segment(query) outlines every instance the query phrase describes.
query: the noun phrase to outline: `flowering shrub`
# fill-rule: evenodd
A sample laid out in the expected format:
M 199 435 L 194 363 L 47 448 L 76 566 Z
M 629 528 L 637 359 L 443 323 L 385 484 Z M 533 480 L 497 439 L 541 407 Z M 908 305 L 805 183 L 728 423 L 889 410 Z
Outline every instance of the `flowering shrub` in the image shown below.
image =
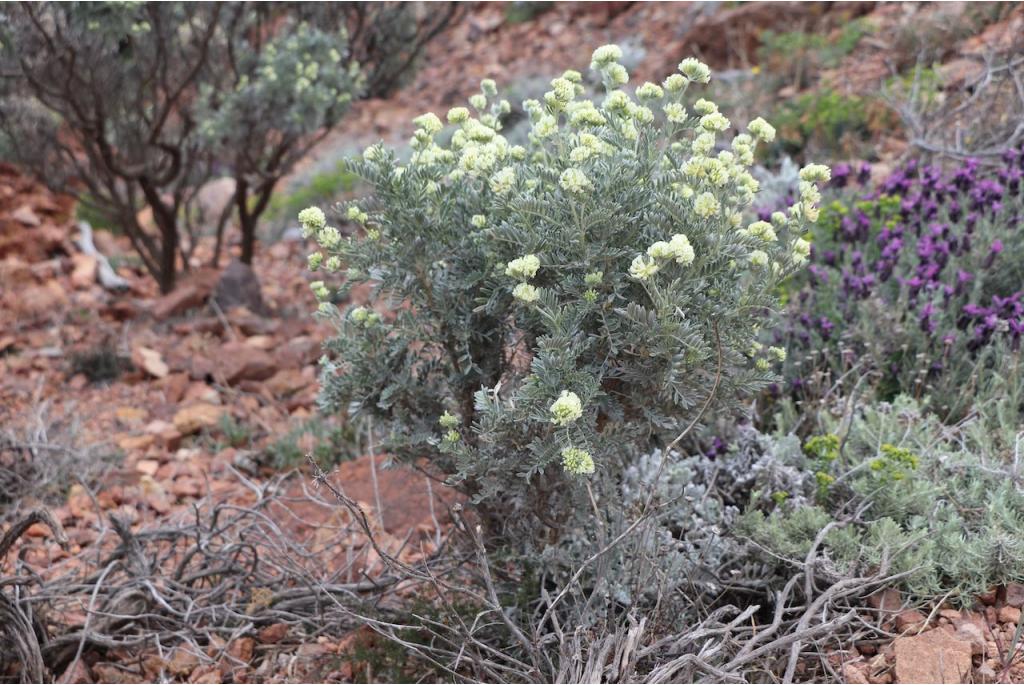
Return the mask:
M 968 161 L 944 177 L 938 168 L 911 163 L 853 202 L 831 202 L 823 208 L 808 269 L 795 277 L 780 337 L 791 353 L 787 367 L 791 390 L 811 393 L 815 372 L 825 370 L 827 379 L 836 380 L 856 362 L 879 376 L 883 398 L 903 392 L 932 398 L 935 409 L 957 413 L 966 394 L 962 388 L 975 385 L 981 372 L 1019 357 L 1020 338 L 1024 328 L 1024 267 L 1017 232 L 1024 207 L 1024 152 L 1012 151 L 1006 154 L 1001 167 L 988 173 L 975 161 Z M 844 186 L 853 180 L 854 171 L 843 164 L 836 168 L 832 184 Z
M 582 100 L 581 74 L 570 70 L 554 81 L 543 99 L 523 102 L 532 124 L 528 146 L 511 146 L 501 134 L 503 115 L 511 110 L 488 79 L 468 104 L 447 112 L 451 144 L 441 145 L 444 122 L 432 113 L 416 118 L 410 163 L 401 166 L 395 152 L 377 144 L 351 165 L 375 189 L 371 199 L 347 207 L 345 217 L 365 227 L 361 238 L 344 238 L 319 209 L 304 210 L 299 220 L 321 248 L 309 258 L 311 266 L 326 271 L 325 282 L 345 271 L 341 295 L 360 283 L 371 286 L 368 303 L 340 311 L 326 282 L 315 283 L 323 315 L 339 327 L 323 363 L 321 402 L 325 408 L 373 416 L 391 454 L 410 459 L 427 456 L 479 500 L 501 498 L 519 505 L 532 498 L 539 517 L 559 520 L 552 508 L 571 483 L 591 474 L 612 473 L 615 460 L 667 443 L 709 407 L 722 405 L 773 380 L 762 351 L 751 348 L 761 310 L 774 305 L 773 289 L 804 263 L 810 250 L 802 234 L 817 215 L 818 182 L 828 180 L 828 169 L 816 164 L 804 168 L 799 200 L 769 221 L 745 226 L 742 217 L 759 188 L 749 171 L 757 142 L 774 138 L 772 126 L 757 118 L 727 144 L 721 136 L 733 126 L 712 102 L 700 98 L 689 112 L 682 103 L 685 90 L 711 80 L 708 66 L 689 58 L 661 84 L 640 85 L 634 99 L 623 88 L 629 80 L 616 45 L 596 49 L 591 66 L 605 84 L 606 96 L 601 101 Z

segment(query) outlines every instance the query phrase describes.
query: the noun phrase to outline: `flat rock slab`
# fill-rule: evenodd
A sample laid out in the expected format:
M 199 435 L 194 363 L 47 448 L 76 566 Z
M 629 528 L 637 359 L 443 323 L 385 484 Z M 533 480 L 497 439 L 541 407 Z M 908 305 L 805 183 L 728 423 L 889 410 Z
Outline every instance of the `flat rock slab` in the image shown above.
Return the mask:
M 972 649 L 970 643 L 958 639 L 944 630 L 936 629 L 911 637 L 901 637 L 894 640 L 895 669 L 897 683 L 962 683 L 969 682 L 972 670 Z

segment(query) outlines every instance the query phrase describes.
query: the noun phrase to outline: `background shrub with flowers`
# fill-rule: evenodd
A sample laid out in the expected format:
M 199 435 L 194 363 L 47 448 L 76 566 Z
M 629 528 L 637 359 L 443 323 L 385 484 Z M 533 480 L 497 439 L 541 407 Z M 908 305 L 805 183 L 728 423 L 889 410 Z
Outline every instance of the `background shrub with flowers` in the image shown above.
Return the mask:
M 943 417 L 955 419 L 971 409 L 995 374 L 1018 385 L 1020 337 L 1024 329 L 1024 275 L 1017 232 L 1024 212 L 1024 193 L 1021 186 L 1023 153 L 1011 149 L 995 167 L 984 167 L 972 159 L 944 173 L 937 167 L 911 162 L 875 186 L 846 187 L 856 174 L 846 165 L 838 165 L 832 183 L 837 188 L 833 201 L 826 203 L 815 231 L 810 266 L 788 285 L 788 306 L 774 341 L 791 351 L 786 363 L 787 389 L 803 400 L 820 396 L 834 383 L 845 376 L 848 387 L 866 375 L 882 400 L 904 393 L 923 399 Z
M 773 139 L 773 127 L 757 118 L 727 144 L 721 137 L 733 126 L 712 102 L 700 98 L 689 111 L 681 101 L 687 90 L 710 81 L 709 68 L 690 58 L 660 85 L 644 83 L 633 98 L 622 89 L 629 80 L 616 45 L 595 50 L 591 67 L 606 89 L 603 101 L 580 100 L 582 76 L 573 70 L 554 80 L 542 101 L 523 102 L 532 122 L 528 146 L 511 146 L 501 134 L 503 115 L 511 109 L 486 79 L 468 104 L 446 113 L 454 130 L 447 145 L 444 122 L 433 113 L 418 117 L 408 164 L 380 145 L 368 148 L 352 169 L 373 186 L 373 196 L 343 210 L 364 228 L 361 236 L 343 236 L 317 208 L 304 211 L 299 219 L 321 247 L 309 259 L 331 285 L 344 273 L 343 293 L 368 283 L 369 301 L 341 312 L 332 303 L 334 288 L 316 281 L 322 315 L 337 322 L 339 335 L 329 342 L 322 375 L 322 407 L 372 418 L 388 453 L 411 459 L 426 456 L 486 507 L 522 509 L 557 528 L 562 508 L 585 489 L 575 486 L 594 473 L 615 473 L 623 460 L 668 444 L 709 409 L 722 407 L 774 380 L 769 360 L 783 351 L 752 347 L 762 311 L 775 305 L 774 289 L 804 264 L 810 248 L 803 235 L 818 213 L 818 182 L 829 180 L 828 168 L 811 164 L 801 172 L 800 199 L 768 221 L 743 221 L 759 187 L 749 171 L 757 141 Z

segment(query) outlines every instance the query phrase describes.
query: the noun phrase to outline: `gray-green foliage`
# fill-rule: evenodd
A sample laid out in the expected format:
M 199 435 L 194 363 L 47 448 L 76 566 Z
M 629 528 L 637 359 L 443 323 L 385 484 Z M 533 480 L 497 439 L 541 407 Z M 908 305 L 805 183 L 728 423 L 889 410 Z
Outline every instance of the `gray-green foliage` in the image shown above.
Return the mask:
M 529 148 L 509 145 L 501 134 L 501 116 L 510 109 L 487 80 L 467 108 L 452 109 L 447 119 L 458 126 L 447 148 L 435 142 L 444 124 L 432 113 L 418 118 L 410 164 L 399 167 L 394 151 L 375 145 L 351 166 L 375 191 L 364 203 L 347 207 L 347 217 L 365 228 L 362 236 L 345 238 L 314 208 L 299 217 L 323 250 L 311 255 L 311 265 L 335 274 L 347 269 L 342 294 L 360 283 L 371 287 L 367 304 L 339 312 L 325 283 L 315 283 L 323 315 L 338 324 L 322 374 L 322 407 L 374 416 L 389 452 L 406 458 L 428 457 L 479 500 L 502 501 L 557 522 L 559 505 L 582 491 L 580 477 L 594 471 L 615 478 L 622 458 L 668 442 L 700 414 L 703 404 L 719 409 L 773 379 L 766 359 L 751 347 L 760 312 L 774 305 L 773 287 L 800 266 L 808 251 L 800 233 L 817 212 L 815 181 L 828 177 L 823 166 L 806 169 L 802 199 L 773 225 L 741 226 L 741 212 L 754 198 L 758 186 L 746 168 L 753 162 L 754 136 L 769 140 L 775 132 L 760 119 L 726 146 L 715 137 L 732 126 L 713 103 L 701 100 L 691 112 L 680 103 L 687 87 L 710 79 L 706 66 L 689 59 L 661 87 L 648 83 L 637 90 L 637 101 L 620 88 L 629 80 L 613 45 L 596 50 L 592 66 L 607 86 L 604 102 L 581 100 L 580 74 L 572 71 L 555 80 L 543 100 L 523 103 L 533 123 Z
M 838 524 L 824 537 L 824 547 L 840 574 L 865 573 L 888 559 L 892 572 L 910 573 L 903 581 L 907 589 L 921 597 L 939 596 L 951 590 L 965 600 L 995 584 L 1024 580 L 1024 492 L 1017 448 L 1000 447 L 987 430 L 978 430 L 978 418 L 950 428 L 922 411 L 916 402 L 902 395 L 892 404 L 870 405 L 859 410 L 847 426 L 838 420 L 826 421 L 825 433 L 834 435 L 833 448 L 821 447 L 823 435 L 806 443 L 804 453 L 784 452 L 788 465 L 816 475 L 797 490 L 790 490 L 773 505 L 748 510 L 741 528 L 762 546 L 783 557 L 802 560 L 817 535 L 830 523 Z

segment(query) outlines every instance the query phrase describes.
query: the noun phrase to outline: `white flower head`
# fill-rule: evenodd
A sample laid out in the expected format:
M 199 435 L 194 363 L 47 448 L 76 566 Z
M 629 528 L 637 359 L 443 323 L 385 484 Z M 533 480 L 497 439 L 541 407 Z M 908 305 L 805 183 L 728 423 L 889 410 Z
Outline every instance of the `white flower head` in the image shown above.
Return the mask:
M 513 289 L 512 293 L 514 298 L 525 303 L 531 303 L 536 302 L 539 298 L 539 290 L 533 285 L 526 283 L 518 283 Z
M 761 250 L 753 250 L 748 257 L 749 262 L 754 266 L 763 267 L 767 266 L 769 259 L 767 254 Z
M 525 281 L 533 278 L 540 267 L 540 262 L 538 257 L 533 254 L 529 254 L 513 260 L 509 262 L 506 267 L 505 274 L 514 278 Z
M 303 230 L 303 236 L 307 237 L 314 234 L 326 225 L 326 217 L 323 211 L 317 207 L 309 207 L 299 212 L 298 218 Z
M 619 61 L 622 57 L 622 50 L 617 45 L 609 44 L 598 48 L 592 53 L 591 69 L 599 70 L 611 64 Z
M 369 146 L 365 148 L 362 154 L 363 159 L 367 161 L 375 161 L 380 157 L 381 149 L 379 144 L 375 144 Z
M 574 422 L 582 417 L 582 404 L 578 395 L 572 391 L 563 390 L 560 395 L 550 406 L 551 422 L 560 426 L 564 426 Z
M 574 83 L 562 77 L 551 80 L 552 92 L 556 100 L 564 104 L 574 99 L 576 92 Z
M 802 263 L 806 261 L 810 254 L 811 245 L 810 242 L 802 238 L 797 238 L 793 243 L 792 248 L 793 258 L 796 263 Z
M 828 182 L 831 178 L 831 171 L 828 166 L 820 164 L 808 164 L 800 170 L 799 175 L 802 180 L 809 183 L 822 182 Z
M 567 109 L 569 116 L 569 123 L 575 127 L 592 127 L 604 125 L 607 121 L 603 114 L 598 110 L 592 102 L 588 100 L 574 103 L 573 107 Z
M 688 84 L 686 78 L 679 74 L 672 74 L 663 81 L 662 85 L 665 90 L 670 93 L 678 93 L 684 90 Z
M 715 148 L 715 135 L 710 132 L 704 132 L 694 138 L 690 147 L 695 155 L 707 155 Z
M 555 117 L 551 115 L 544 115 L 535 123 L 532 129 L 533 134 L 538 138 L 546 138 L 554 135 L 557 131 L 557 121 Z
M 688 79 L 692 81 L 706 84 L 711 80 L 711 71 L 709 67 L 695 58 L 691 57 L 683 60 L 678 66 L 679 71 Z
M 776 132 L 775 128 L 762 118 L 758 117 L 749 123 L 747 128 L 753 136 L 765 142 L 772 142 L 775 138 Z
M 668 243 L 671 254 L 678 264 L 687 265 L 692 264 L 695 254 L 686 234 L 674 234 Z
M 629 271 L 630 275 L 634 278 L 641 281 L 647 280 L 655 275 L 659 271 L 659 267 L 655 259 L 645 259 L 644 255 L 640 254 L 635 257 L 630 266 Z
M 502 195 L 506 194 L 511 190 L 515 183 L 516 177 L 514 168 L 510 166 L 500 170 L 491 177 L 489 186 L 493 192 L 498 195 Z
M 662 98 L 665 95 L 663 89 L 659 86 L 650 82 L 646 82 L 636 89 L 636 95 L 639 100 L 653 100 Z
M 326 300 L 330 297 L 330 292 L 322 280 L 310 282 L 310 288 L 316 298 L 321 301 Z
M 623 90 L 615 90 L 607 95 L 603 103 L 603 108 L 609 111 L 619 113 L 627 113 L 631 104 L 629 97 Z
M 773 242 L 777 239 L 777 235 L 771 223 L 764 221 L 757 221 L 752 223 L 747 227 L 746 232 L 750 235 L 758 238 L 766 242 Z
M 414 124 L 422 129 L 432 136 L 440 132 L 443 128 L 443 124 L 436 114 L 429 112 L 416 117 L 413 121 Z
M 638 122 L 646 124 L 652 122 L 654 118 L 654 115 L 651 109 L 645 106 L 636 106 L 632 112 L 633 119 Z
M 575 168 L 569 168 L 562 172 L 560 176 L 559 183 L 563 189 L 571 193 L 578 194 L 582 194 L 593 189 L 593 185 L 584 172 Z
M 708 218 L 717 214 L 720 209 L 720 204 L 716 198 L 709 192 L 703 192 L 694 199 L 694 210 L 697 215 L 703 218 Z
M 470 117 L 469 110 L 465 107 L 454 107 L 448 111 L 447 116 L 448 121 L 453 124 L 461 124 L 466 122 Z
M 707 131 L 724 131 L 728 129 L 731 124 L 728 118 L 718 112 L 712 112 L 701 117 L 700 122 L 700 127 Z
M 667 241 L 657 241 L 647 248 L 647 254 L 653 259 L 671 259 L 674 255 Z
M 607 68 L 607 72 L 609 79 L 613 85 L 625 85 L 629 80 L 628 72 L 624 66 L 620 64 L 612 64 Z
M 563 467 L 566 472 L 575 475 L 589 475 L 594 473 L 595 469 L 595 465 L 591 454 L 584 450 L 573 447 L 567 447 L 561 451 Z
M 478 228 L 483 228 L 486 224 L 486 216 L 481 214 L 476 214 L 471 217 L 471 223 L 474 227 Z
M 662 108 L 669 122 L 682 124 L 686 122 L 687 116 L 685 108 L 681 103 L 672 102 L 665 105 Z
M 694 104 L 694 110 L 701 115 L 706 115 L 718 112 L 718 108 L 715 103 L 703 98 L 699 98 Z
M 316 238 L 318 243 L 325 249 L 333 249 L 338 247 L 341 243 L 341 235 L 337 228 L 329 226 L 324 226 L 317 234 Z
M 354 323 L 363 324 L 368 321 L 370 312 L 366 307 L 359 306 L 352 309 L 349 313 L 349 317 Z

